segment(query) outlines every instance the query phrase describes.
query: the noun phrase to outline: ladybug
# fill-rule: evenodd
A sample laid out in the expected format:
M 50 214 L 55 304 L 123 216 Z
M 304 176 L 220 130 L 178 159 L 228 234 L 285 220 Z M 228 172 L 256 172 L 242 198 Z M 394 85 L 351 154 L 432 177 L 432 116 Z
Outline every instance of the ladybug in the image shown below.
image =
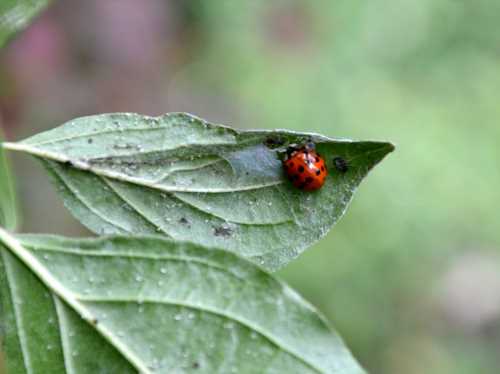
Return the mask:
M 283 161 L 283 165 L 288 178 L 295 187 L 308 191 L 312 191 L 320 189 L 323 185 L 328 172 L 324 161 L 320 155 L 314 150 L 314 144 L 310 143 L 299 148 L 291 147 L 287 150 L 287 155 Z

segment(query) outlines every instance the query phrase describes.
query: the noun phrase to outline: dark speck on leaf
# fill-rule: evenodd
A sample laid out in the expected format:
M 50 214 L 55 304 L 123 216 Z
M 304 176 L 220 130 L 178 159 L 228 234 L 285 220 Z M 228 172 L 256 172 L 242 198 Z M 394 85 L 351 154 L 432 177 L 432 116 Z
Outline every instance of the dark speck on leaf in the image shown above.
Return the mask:
M 91 138 L 90 137 L 87 141 L 88 144 L 92 144 L 93 143 L 93 139 Z
M 129 143 L 125 144 L 114 144 L 112 147 L 115 149 L 131 149 L 135 147 L 131 144 L 127 144 Z
M 340 157 L 335 157 L 333 160 L 335 167 L 339 172 L 343 173 L 347 172 L 348 168 L 348 164 L 346 160 L 344 158 Z
M 269 137 L 265 139 L 264 144 L 269 148 L 274 149 L 272 148 L 277 148 L 281 146 L 285 143 L 283 139 L 279 137 Z
M 180 223 L 184 225 L 189 225 L 189 221 L 184 217 L 183 217 L 179 219 L 179 223 Z
M 219 227 L 214 227 L 214 235 L 216 236 L 229 237 L 231 236 L 233 231 L 231 228 L 223 226 L 217 226 Z
M 192 364 L 192 368 L 194 369 L 198 369 L 200 366 L 201 365 L 197 362 L 195 362 Z

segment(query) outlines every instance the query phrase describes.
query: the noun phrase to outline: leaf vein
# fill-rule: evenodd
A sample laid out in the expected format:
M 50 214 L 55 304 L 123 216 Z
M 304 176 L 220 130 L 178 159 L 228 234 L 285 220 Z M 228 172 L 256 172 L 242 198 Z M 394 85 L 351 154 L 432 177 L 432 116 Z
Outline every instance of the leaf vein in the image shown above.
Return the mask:
M 225 318 L 231 320 L 240 325 L 252 331 L 256 332 L 279 349 L 293 357 L 318 373 L 322 373 L 324 372 L 292 349 L 288 347 L 278 339 L 267 333 L 262 329 L 248 320 L 214 308 L 195 304 L 177 300 L 155 300 L 141 299 L 141 304 L 147 304 L 145 303 L 179 306 L 200 312 L 205 312 L 216 316 L 220 318 Z M 89 297 L 79 297 L 78 299 L 84 303 L 86 302 L 98 304 L 99 303 L 137 303 L 138 299 L 113 299 Z
M 175 166 L 170 169 L 159 178 L 154 181 L 153 184 L 159 184 L 162 182 L 171 175 L 178 172 L 190 171 L 194 171 L 202 169 L 208 166 L 211 166 L 220 162 L 227 161 L 224 159 L 219 159 L 215 160 L 211 160 L 205 163 L 198 165 L 190 167 L 175 167 Z
M 52 297 L 55 307 L 56 314 L 57 318 L 57 322 L 59 327 L 59 333 L 61 341 L 62 352 L 64 361 L 64 365 L 68 374 L 77 373 L 73 365 L 71 349 L 70 348 L 70 343 L 66 333 L 67 325 L 62 321 L 64 312 L 62 308 L 62 303 L 57 296 L 52 293 Z
M 158 260 L 183 262 L 190 263 L 194 263 L 225 272 L 240 280 L 245 280 L 245 278 L 240 276 L 224 267 L 213 262 L 194 257 L 170 256 L 160 255 L 160 256 L 140 254 L 134 254 L 123 252 L 113 252 L 111 253 L 81 250 L 68 250 L 56 248 L 45 247 L 42 249 L 36 249 L 30 246 L 30 249 L 36 252 L 42 250 L 46 252 L 55 252 L 78 256 L 99 257 L 113 257 L 130 258 L 159 261 Z
M 128 199 L 124 195 L 122 190 L 121 194 L 115 187 L 114 183 L 109 181 L 108 179 L 101 176 L 98 177 L 123 201 L 127 204 L 140 216 L 147 222 L 154 227 L 156 231 L 160 231 L 168 237 L 173 238 L 164 228 L 157 224 L 152 220 L 144 213 L 140 210 Z
M 206 210 L 190 201 L 180 196 L 175 192 L 171 192 L 170 195 L 182 203 L 189 206 L 198 211 L 210 216 L 223 220 L 223 221 L 240 225 L 251 226 L 272 226 L 281 225 L 291 222 L 293 221 L 288 219 L 284 220 L 271 222 L 246 222 L 239 220 L 230 219 L 214 212 L 214 211 L 210 210 Z
M 61 182 L 63 184 L 67 187 L 68 192 L 70 192 L 77 199 L 92 213 L 104 221 L 118 228 L 127 233 L 131 231 L 126 228 L 104 216 L 98 211 L 94 209 L 90 203 L 76 190 L 74 188 L 66 179 L 61 173 L 49 164 L 47 164 Z
M 24 365 L 28 374 L 33 373 L 29 351 L 27 347 L 27 339 L 24 333 L 25 329 L 24 330 L 22 318 L 20 315 L 19 307 L 19 303 L 15 296 L 17 293 L 15 284 L 12 273 L 10 261 L 3 250 L 1 250 L 1 256 L 5 266 L 7 285 L 10 294 L 14 312 L 14 316 L 21 348 L 21 353 L 23 360 Z

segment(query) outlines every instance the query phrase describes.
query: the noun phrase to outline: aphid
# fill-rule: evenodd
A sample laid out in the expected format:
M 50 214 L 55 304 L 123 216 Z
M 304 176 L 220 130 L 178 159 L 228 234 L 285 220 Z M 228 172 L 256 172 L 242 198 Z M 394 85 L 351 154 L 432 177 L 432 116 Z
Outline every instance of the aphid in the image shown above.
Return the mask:
M 267 138 L 266 138 L 264 142 L 264 143 L 267 147 L 272 149 L 274 148 L 278 148 L 284 145 L 285 143 L 284 139 L 278 136 L 271 136 Z
M 324 161 L 320 155 L 314 150 L 314 143 L 309 143 L 299 148 L 291 147 L 287 150 L 287 155 L 283 163 L 285 171 L 289 179 L 295 187 L 308 191 L 312 191 L 320 189 L 323 185 L 328 172 Z
M 335 157 L 333 160 L 335 167 L 339 172 L 343 173 L 347 172 L 348 168 L 348 164 L 346 160 L 344 158 L 340 157 Z

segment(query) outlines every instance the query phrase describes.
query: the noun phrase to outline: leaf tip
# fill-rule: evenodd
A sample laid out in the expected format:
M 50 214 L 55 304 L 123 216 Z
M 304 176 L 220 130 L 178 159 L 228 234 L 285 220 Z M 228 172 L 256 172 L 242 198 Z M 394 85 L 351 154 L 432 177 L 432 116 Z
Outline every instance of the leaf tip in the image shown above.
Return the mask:
M 396 147 L 393 143 L 389 142 L 381 141 L 374 141 L 376 142 L 371 142 L 373 143 L 373 147 L 371 151 L 372 152 L 380 153 L 386 155 L 392 152 L 396 149 Z
M 387 153 L 387 154 L 392 152 L 395 151 L 396 147 L 396 145 L 390 142 L 385 142 L 387 143 L 383 143 L 386 145 Z

